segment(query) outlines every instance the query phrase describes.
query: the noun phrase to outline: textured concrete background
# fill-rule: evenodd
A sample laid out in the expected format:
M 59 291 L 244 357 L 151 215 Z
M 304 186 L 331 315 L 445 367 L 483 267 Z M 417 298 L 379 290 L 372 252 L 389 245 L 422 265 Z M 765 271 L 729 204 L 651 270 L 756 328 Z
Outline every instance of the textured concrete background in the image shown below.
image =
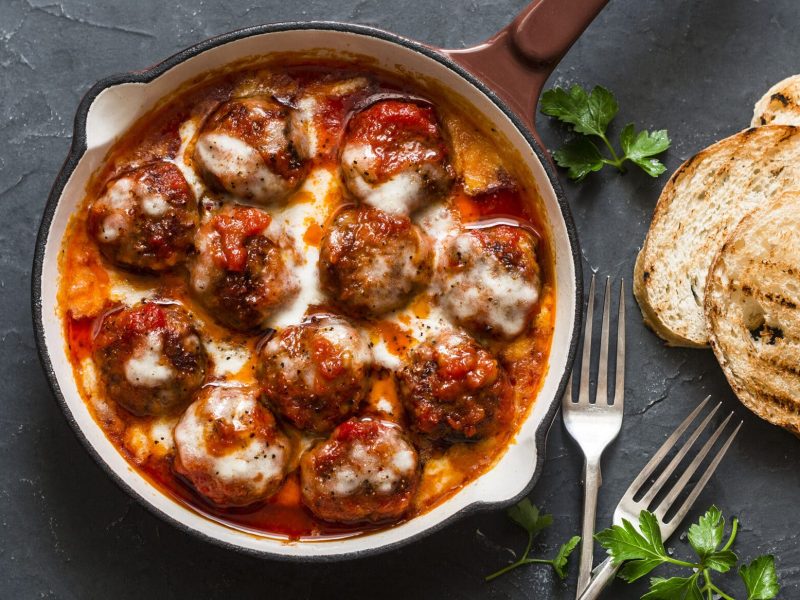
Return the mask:
M 83 451 L 53 400 L 36 356 L 30 321 L 29 282 L 34 240 L 47 193 L 69 147 L 73 115 L 82 94 L 98 79 L 112 73 L 141 68 L 207 37 L 243 26 L 275 21 L 326 19 L 370 24 L 435 44 L 455 47 L 478 42 L 507 22 L 526 3 L 522 0 L 394 0 L 170 2 L 151 0 L 103 4 L 80 0 L 0 0 L 0 341 L 0 598 L 373 598 L 573 598 L 575 566 L 567 583 L 556 582 L 547 568 L 524 568 L 487 585 L 481 576 L 505 564 L 524 543 L 524 535 L 499 512 L 473 516 L 403 550 L 365 560 L 325 566 L 307 566 L 250 559 L 207 545 L 157 520 L 119 490 Z M 631 120 L 641 126 L 668 128 L 675 144 L 665 157 L 670 172 L 696 151 L 748 124 L 753 102 L 771 83 L 800 70 L 800 38 L 796 35 L 800 10 L 794 0 L 613 0 L 556 70 L 552 83 L 604 84 L 615 92 L 622 107 L 616 128 Z M 629 295 L 629 371 L 624 432 L 606 456 L 598 522 L 607 524 L 616 501 L 651 453 L 697 401 L 711 393 L 746 421 L 742 434 L 697 504 L 703 508 L 713 502 L 744 521 L 736 549 L 748 560 L 763 551 L 776 553 L 784 598 L 800 598 L 800 546 L 795 506 L 800 480 L 796 464 L 798 440 L 752 417 L 736 402 L 710 352 L 668 349 L 643 327 L 633 299 Z M 628 279 L 662 183 L 635 171 L 623 176 L 608 171 L 579 186 L 565 185 L 580 231 L 586 270 Z M 558 419 L 549 437 L 544 475 L 530 498 L 554 514 L 555 524 L 534 547 L 537 554 L 551 555 L 562 541 L 579 531 L 581 463 Z M 606 598 L 637 598 L 644 586 L 616 584 Z M 562 131 L 541 118 L 542 135 L 550 148 L 558 146 Z M 689 547 L 676 537 L 670 545 L 681 555 Z

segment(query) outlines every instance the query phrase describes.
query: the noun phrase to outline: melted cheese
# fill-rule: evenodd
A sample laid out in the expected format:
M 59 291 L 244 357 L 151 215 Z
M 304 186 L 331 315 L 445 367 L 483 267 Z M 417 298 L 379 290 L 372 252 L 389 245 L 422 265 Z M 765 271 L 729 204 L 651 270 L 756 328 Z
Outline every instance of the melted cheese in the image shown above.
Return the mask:
M 350 324 L 338 319 L 327 319 L 324 324 L 319 333 L 336 347 L 342 349 L 345 353 L 350 355 L 351 361 L 356 365 L 369 365 L 372 361 L 372 353 L 366 340 L 365 335 L 362 331 L 354 330 Z
M 305 200 L 301 202 L 289 202 L 286 206 L 270 211 L 272 218 L 267 235 L 272 238 L 278 238 L 282 232 L 289 232 L 295 251 L 289 258 L 293 261 L 289 266 L 300 284 L 300 291 L 284 306 L 273 314 L 267 321 L 268 326 L 276 329 L 299 323 L 310 305 L 324 303 L 325 296 L 320 287 L 318 267 L 319 249 L 303 240 L 303 235 L 310 222 L 324 223 L 330 210 L 326 200 L 331 189 L 338 184 L 333 172 L 320 167 L 311 172 L 296 196 Z
M 204 340 L 204 346 L 209 356 L 213 359 L 214 369 L 213 374 L 218 377 L 222 377 L 240 372 L 252 357 L 251 351 L 245 346 L 209 337 Z
M 121 232 L 126 227 L 126 219 L 120 214 L 116 212 L 110 214 L 103 220 L 101 236 L 104 242 L 112 242 L 116 240 Z
M 144 214 L 151 217 L 159 217 L 164 215 L 169 210 L 170 206 L 168 202 L 163 196 L 155 194 L 145 196 L 141 200 L 141 204 Z
M 510 271 L 491 253 L 486 251 L 475 237 L 469 234 L 460 234 L 453 241 L 455 249 L 461 256 L 469 257 L 467 268 L 455 273 L 447 273 L 439 283 L 442 294 L 440 302 L 445 310 L 456 319 L 462 321 L 469 321 L 477 316 L 493 329 L 500 331 L 506 336 L 511 337 L 518 335 L 526 326 L 529 313 L 539 298 L 539 280 L 529 281 Z
M 197 131 L 198 127 L 197 123 L 193 120 L 187 120 L 180 125 L 179 132 L 181 145 L 175 159 L 171 161 L 182 173 L 187 183 L 193 191 L 196 198 L 199 199 L 205 194 L 206 187 L 202 179 L 191 166 L 191 157 L 187 155 L 189 147 Z
M 133 201 L 133 196 L 135 187 L 135 182 L 128 177 L 124 177 L 115 181 L 109 188 L 106 193 L 100 200 L 106 202 L 111 209 L 122 211 L 131 208 Z
M 353 193 L 367 204 L 391 214 L 407 215 L 416 209 L 424 195 L 425 187 L 425 178 L 435 178 L 440 175 L 438 169 L 428 164 L 417 165 L 397 173 L 382 183 L 369 183 L 369 172 L 373 168 L 377 158 L 370 145 L 363 144 L 348 144 L 342 154 L 342 162 L 348 185 Z
M 161 417 L 148 421 L 137 421 L 132 423 L 127 427 L 123 440 L 126 448 L 134 457 L 139 464 L 143 464 L 151 457 L 163 457 L 171 453 L 174 447 L 173 436 L 173 430 L 178 420 L 176 417 Z
M 300 155 L 306 157 L 313 157 L 317 155 L 319 151 L 319 134 L 316 126 L 314 122 L 318 106 L 316 98 L 312 96 L 306 96 L 297 101 L 296 108 L 291 115 L 291 124 L 293 141 Z
M 258 150 L 241 140 L 226 134 L 214 133 L 206 133 L 199 137 L 196 144 L 196 151 L 198 159 L 208 171 L 218 178 L 227 191 L 238 196 L 246 196 L 261 201 L 267 201 L 275 197 L 283 195 L 287 190 L 287 182 L 267 166 Z M 272 136 L 271 132 L 265 135 Z
M 227 423 L 238 431 L 247 430 L 248 414 L 260 409 L 257 399 L 250 393 L 213 395 L 206 401 L 197 401 L 187 409 L 174 431 L 174 436 L 183 464 L 191 470 L 200 466 L 217 479 L 226 483 L 246 483 L 255 487 L 266 489 L 273 480 L 281 477 L 288 458 L 287 450 L 282 443 L 270 444 L 257 434 L 243 444 L 238 444 L 222 455 L 216 455 L 209 452 L 206 442 L 207 422 L 209 418 Z
M 166 358 L 163 353 L 163 343 L 161 334 L 155 331 L 148 334 L 146 342 L 140 346 L 131 358 L 125 364 L 125 376 L 132 385 L 154 388 L 167 383 L 176 375 L 174 369 L 166 363 Z
M 335 496 L 349 496 L 359 491 L 366 485 L 380 493 L 387 494 L 394 490 L 402 478 L 411 475 L 416 468 L 417 462 L 416 455 L 407 442 L 401 438 L 398 432 L 393 428 L 383 433 L 382 441 L 395 448 L 388 461 L 382 463 L 381 458 L 360 442 L 356 442 L 351 445 L 342 465 L 335 470 L 333 477 L 323 483 L 322 487 Z

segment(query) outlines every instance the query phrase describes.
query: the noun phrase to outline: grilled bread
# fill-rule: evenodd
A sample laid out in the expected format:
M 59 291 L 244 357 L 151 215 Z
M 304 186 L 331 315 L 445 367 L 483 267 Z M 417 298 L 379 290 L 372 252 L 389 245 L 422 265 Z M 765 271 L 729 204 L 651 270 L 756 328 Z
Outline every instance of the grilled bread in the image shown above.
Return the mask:
M 800 125 L 800 75 L 795 75 L 782 80 L 769 89 L 763 97 L 755 105 L 751 126 L 759 126 L 771 124 L 794 125 Z
M 797 349 L 800 344 L 800 192 L 789 192 L 779 195 L 747 215 L 739 224 L 718 253 L 711 267 L 705 293 L 705 311 L 712 348 L 731 386 L 743 404 L 762 418 L 800 435 L 800 365 Z
M 743 131 L 712 145 L 684 163 L 670 179 L 661 194 L 646 239 L 637 259 L 634 274 L 634 292 L 647 324 L 660 336 L 673 346 L 706 347 L 708 343 L 704 311 L 705 284 L 711 262 L 730 233 L 749 211 L 764 204 L 783 190 L 800 189 L 800 129 L 792 126 L 770 125 Z

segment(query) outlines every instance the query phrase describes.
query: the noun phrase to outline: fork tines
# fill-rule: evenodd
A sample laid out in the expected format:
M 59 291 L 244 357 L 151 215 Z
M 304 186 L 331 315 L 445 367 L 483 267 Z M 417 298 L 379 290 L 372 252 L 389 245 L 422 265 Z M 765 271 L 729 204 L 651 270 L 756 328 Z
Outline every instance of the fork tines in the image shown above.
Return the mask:
M 733 411 L 711 432 L 708 438 L 671 488 L 652 506 L 672 474 L 692 449 L 700 436 L 708 427 L 721 405 L 720 402 L 702 419 L 663 470 L 649 487 L 645 484 L 656 475 L 657 469 L 677 443 L 679 439 L 701 415 L 710 402 L 709 395 L 678 427 L 667 439 L 632 483 L 623 497 L 621 504 L 627 512 L 637 515 L 643 509 L 651 510 L 662 523 L 679 523 L 685 516 L 724 456 L 741 428 L 742 422 L 739 422 L 727 436 L 694 486 L 690 491 L 678 510 L 672 513 L 669 519 L 665 518 L 677 500 L 686 489 L 692 478 L 719 440 L 733 417 Z
M 590 402 L 590 382 L 593 318 L 595 295 L 595 276 L 592 275 L 589 289 L 580 372 L 580 383 L 577 403 L 582 405 L 595 404 L 611 404 L 608 394 L 608 372 L 609 332 L 611 301 L 611 278 L 607 276 L 604 294 L 600 345 L 598 363 L 598 376 L 594 402 Z M 624 401 L 625 359 L 625 321 L 624 280 L 620 280 L 615 370 L 615 380 L 613 404 L 622 410 Z M 564 402 L 572 401 L 572 378 L 571 376 L 564 397 Z

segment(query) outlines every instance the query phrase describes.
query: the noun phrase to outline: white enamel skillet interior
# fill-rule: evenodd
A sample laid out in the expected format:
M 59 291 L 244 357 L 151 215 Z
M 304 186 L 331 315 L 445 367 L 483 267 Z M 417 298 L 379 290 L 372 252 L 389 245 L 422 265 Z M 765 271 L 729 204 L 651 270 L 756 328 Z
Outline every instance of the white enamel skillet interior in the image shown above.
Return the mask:
M 221 545 L 255 555 L 298 560 L 333 560 L 363 556 L 402 545 L 440 528 L 457 517 L 473 511 L 510 505 L 529 492 L 541 473 L 547 431 L 553 419 L 575 353 L 582 295 L 580 255 L 574 224 L 550 163 L 522 122 L 486 86 L 439 52 L 397 36 L 367 27 L 329 23 L 295 23 L 254 27 L 211 39 L 174 56 L 149 70 L 105 79 L 93 87 L 81 103 L 76 118 L 71 151 L 53 187 L 43 217 L 36 248 L 32 284 L 34 324 L 40 356 L 55 396 L 68 420 L 91 455 L 125 491 L 158 516 L 184 530 Z M 430 511 L 398 525 L 374 533 L 344 539 L 315 542 L 291 542 L 249 534 L 211 520 L 167 497 L 130 466 L 94 421 L 76 386 L 57 305 L 58 256 L 69 218 L 82 201 L 89 177 L 101 164 L 111 144 L 158 101 L 198 75 L 254 55 L 267 55 L 277 52 L 304 52 L 324 49 L 326 56 L 354 54 L 373 57 L 377 66 L 387 70 L 423 75 L 467 100 L 495 126 L 525 161 L 539 189 L 551 230 L 557 293 L 555 329 L 547 373 L 535 404 L 510 447 L 493 468 Z

